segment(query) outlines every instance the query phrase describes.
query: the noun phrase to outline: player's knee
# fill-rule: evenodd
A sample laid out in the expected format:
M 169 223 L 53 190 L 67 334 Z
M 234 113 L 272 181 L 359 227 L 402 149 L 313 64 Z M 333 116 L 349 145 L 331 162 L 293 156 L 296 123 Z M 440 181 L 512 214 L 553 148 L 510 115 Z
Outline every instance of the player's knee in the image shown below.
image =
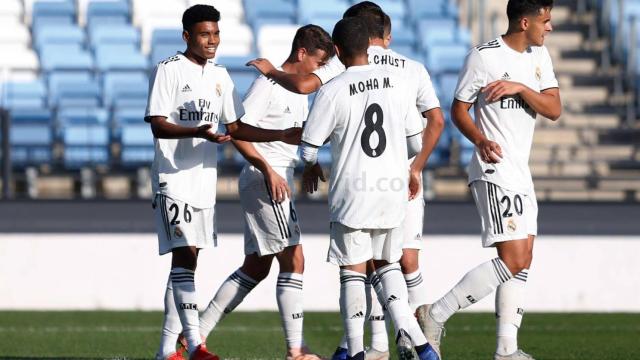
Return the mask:
M 406 256 L 409 255 L 405 253 L 401 258 L 399 262 L 403 273 L 405 274 L 409 274 L 413 273 L 418 270 L 419 266 L 419 263 L 417 258 L 413 256 Z
M 182 247 L 173 249 L 172 254 L 172 268 L 183 268 L 195 271 L 197 264 L 197 251 L 188 247 Z
M 502 259 L 507 266 L 512 275 L 514 275 L 518 273 L 524 269 L 528 268 L 528 264 L 530 263 L 529 257 L 525 256 L 520 256 L 511 258 L 506 259 Z

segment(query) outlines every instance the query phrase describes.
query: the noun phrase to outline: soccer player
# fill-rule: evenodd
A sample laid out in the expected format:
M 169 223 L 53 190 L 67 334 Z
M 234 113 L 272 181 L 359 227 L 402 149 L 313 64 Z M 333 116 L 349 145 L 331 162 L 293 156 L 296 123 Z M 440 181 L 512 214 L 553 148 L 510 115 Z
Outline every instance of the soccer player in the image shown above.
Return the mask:
M 250 163 L 243 168 L 239 180 L 239 192 L 245 220 L 245 259 L 243 264 L 224 281 L 200 318 L 200 333 L 205 339 L 220 320 L 237 306 L 254 287 L 268 275 L 274 256 L 281 265 L 276 287 L 276 296 L 286 340 L 287 350 L 286 359 L 320 359 L 306 348 L 303 336 L 303 280 L 304 258 L 300 239 L 301 235 L 294 204 L 289 189 L 293 187 L 293 171 L 299 158 L 297 153 L 298 147 L 281 142 L 253 143 L 241 141 L 233 141 L 237 148 Z M 243 103 L 245 111 L 242 122 L 262 128 L 273 129 L 301 127 L 308 114 L 308 96 L 289 92 L 264 76 L 260 76 L 252 85 Z M 319 26 L 307 25 L 298 29 L 293 41 L 291 53 L 280 69 L 286 72 L 308 74 L 324 64 L 334 53 L 330 35 Z
M 338 58 L 348 69 L 319 90 L 303 133 L 303 158 L 306 165 L 303 177 L 307 191 L 314 192 L 322 172 L 317 162 L 317 150 L 328 138 L 331 142 L 332 164 L 329 189 L 330 223 L 330 246 L 326 260 L 340 267 L 341 294 L 340 307 L 348 343 L 348 359 L 365 359 L 363 337 L 366 308 L 365 282 L 368 262 L 373 259 L 375 271 L 371 276 L 377 294 L 383 299 L 396 328 L 397 342 L 402 343 L 400 359 L 413 359 L 415 350 L 420 359 L 438 359 L 418 325 L 409 306 L 407 290 L 398 262 L 402 253 L 402 232 L 400 228 L 407 206 L 408 185 L 406 164 L 409 144 L 414 154 L 420 150 L 419 142 L 423 127 L 415 108 L 415 101 L 406 96 L 407 89 L 402 79 L 391 72 L 368 64 L 367 50 L 369 43 L 367 24 L 362 18 L 348 17 L 336 23 L 332 36 Z
M 393 72 L 402 77 L 404 82 L 409 85 L 408 93 L 415 98 L 415 105 L 427 123 L 422 138 L 422 148 L 416 158 L 409 160 L 410 175 L 421 183 L 423 170 L 444 128 L 444 118 L 430 76 L 423 65 L 388 48 L 391 41 L 391 22 L 389 16 L 383 12 L 379 6 L 369 1 L 364 1 L 350 7 L 342 17 L 359 17 L 365 20 L 370 34 L 368 53 L 369 63 Z M 424 211 L 424 200 L 422 194 L 422 185 L 415 199 L 410 200 L 406 218 L 402 226 L 404 230 L 403 254 L 400 263 L 409 291 L 409 301 L 411 308 L 423 317 L 425 312 L 426 292 L 419 267 L 418 255 L 422 245 L 421 239 L 423 227 Z M 344 71 L 344 66 L 335 56 L 328 64 L 309 75 L 287 74 L 271 67 L 267 60 L 259 59 L 249 62 L 275 81 L 295 91 L 303 92 L 314 91 L 337 75 Z M 378 302 L 372 300 L 369 318 L 372 336 L 371 348 L 367 352 L 367 358 L 374 360 L 388 358 L 388 341 L 384 313 Z M 342 360 L 346 355 L 346 339 L 343 338 L 333 357 L 334 360 Z
M 218 22 L 221 16 L 213 6 L 195 5 L 185 11 L 182 17 L 184 39 L 187 45 L 186 51 L 166 59 L 158 64 L 150 81 L 150 93 L 144 121 L 150 122 L 154 138 L 155 154 L 152 170 L 153 204 L 158 232 L 159 254 L 172 253 L 172 264 L 165 295 L 165 313 L 160 347 L 156 357 L 162 359 L 183 359 L 182 354 L 176 352 L 175 345 L 180 330 L 184 332 L 191 359 L 217 360 L 217 356 L 208 352 L 200 337 L 194 278 L 199 249 L 211 247 L 215 243 L 214 212 L 216 185 L 217 143 L 224 143 L 232 138 L 254 141 L 284 140 L 292 144 L 299 143 L 300 129 L 274 130 L 259 129 L 236 119 L 244 114 L 241 102 L 236 99 L 233 84 L 226 69 L 211 62 L 220 41 Z M 214 133 L 220 121 L 226 125 L 228 135 Z
M 469 183 L 482 223 L 483 247 L 496 247 L 498 257 L 479 265 L 470 271 L 445 295 L 430 307 L 426 319 L 426 334 L 432 344 L 438 347 L 445 321 L 457 311 L 479 301 L 496 289 L 497 345 L 494 360 L 521 360 L 534 358 L 518 349 L 517 336 L 524 310 L 524 292 L 532 257 L 533 244 L 537 231 L 537 203 L 528 163 L 537 113 L 554 121 L 561 115 L 561 104 L 558 86 L 548 51 L 543 45 L 546 36 L 552 31 L 551 18 L 552 0 L 510 0 L 507 5 L 509 24 L 507 33 L 470 51 L 460 76 L 452 108 L 453 121 L 463 134 L 477 146 L 469 168 Z M 474 107 L 476 123 L 469 114 L 469 108 Z

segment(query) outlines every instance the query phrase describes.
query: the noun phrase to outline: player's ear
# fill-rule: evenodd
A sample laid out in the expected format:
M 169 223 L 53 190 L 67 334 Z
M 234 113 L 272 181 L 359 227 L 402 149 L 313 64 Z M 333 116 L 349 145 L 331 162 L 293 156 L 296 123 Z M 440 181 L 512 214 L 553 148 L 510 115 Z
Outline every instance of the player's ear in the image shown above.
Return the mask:
M 520 21 L 520 26 L 521 30 L 526 31 L 530 24 L 530 21 L 528 17 L 525 16 L 524 15 Z
M 389 47 L 392 41 L 392 36 L 390 32 L 388 35 L 387 33 L 383 40 L 385 47 Z
M 297 50 L 296 57 L 297 61 L 300 62 L 304 60 L 305 55 L 307 55 L 307 50 L 304 48 L 300 48 Z
M 183 40 L 187 43 L 189 43 L 190 37 L 190 35 L 187 30 L 183 30 L 182 35 Z
M 340 49 L 337 47 L 339 46 L 333 45 L 334 46 L 335 54 L 339 59 L 340 57 L 340 53 L 341 55 Z

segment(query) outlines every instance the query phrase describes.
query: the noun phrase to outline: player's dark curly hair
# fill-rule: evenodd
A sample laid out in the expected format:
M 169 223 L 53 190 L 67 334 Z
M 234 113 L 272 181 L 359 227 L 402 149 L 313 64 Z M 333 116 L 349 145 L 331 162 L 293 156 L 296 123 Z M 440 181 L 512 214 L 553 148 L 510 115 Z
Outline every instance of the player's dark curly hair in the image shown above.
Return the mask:
M 352 6 L 345 11 L 343 15 L 343 19 L 349 17 L 357 17 L 365 20 L 369 33 L 372 38 L 383 38 L 385 29 L 385 14 L 381 8 L 376 4 L 370 1 L 363 1 Z
M 509 0 L 507 6 L 507 15 L 510 22 L 517 22 L 525 16 L 538 14 L 541 9 L 548 8 L 553 8 L 554 0 Z
M 355 56 L 364 54 L 366 55 L 369 44 L 369 36 L 366 23 L 362 18 L 356 17 L 348 17 L 340 20 L 335 26 L 333 30 L 332 37 L 333 42 L 340 50 L 343 56 L 350 58 Z
M 190 32 L 192 28 L 196 23 L 208 21 L 209 22 L 220 22 L 220 12 L 212 6 L 208 5 L 198 4 L 189 8 L 183 13 L 182 20 L 183 29 L 188 32 Z
M 324 29 L 316 25 L 310 24 L 299 28 L 296 33 L 293 40 L 291 54 L 294 54 L 299 48 L 305 48 L 308 52 L 312 54 L 319 50 L 324 50 L 326 53 L 328 58 L 334 56 L 334 49 L 331 37 Z

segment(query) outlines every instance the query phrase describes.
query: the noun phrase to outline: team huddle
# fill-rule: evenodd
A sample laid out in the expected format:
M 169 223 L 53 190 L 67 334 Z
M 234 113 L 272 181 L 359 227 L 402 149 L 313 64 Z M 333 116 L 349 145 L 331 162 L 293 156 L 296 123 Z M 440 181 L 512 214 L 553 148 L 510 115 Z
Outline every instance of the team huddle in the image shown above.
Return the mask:
M 317 192 L 319 182 L 329 180 L 330 237 L 326 260 L 340 268 L 340 311 L 345 332 L 331 359 L 390 359 L 386 319 L 393 325 L 399 359 L 443 360 L 440 347 L 446 321 L 453 315 L 496 290 L 497 342 L 494 360 L 534 359 L 518 348 L 517 337 L 524 311 L 524 295 L 537 228 L 537 206 L 528 161 L 537 113 L 555 121 L 561 113 L 560 96 L 549 53 L 543 45 L 545 36 L 552 30 L 550 20 L 553 0 L 510 0 L 506 8 L 510 26 L 504 35 L 470 50 L 461 73 L 451 108 L 453 124 L 477 147 L 469 168 L 469 186 L 481 218 L 483 247 L 496 247 L 498 256 L 470 270 L 451 290 L 433 304 L 426 304 L 427 288 L 418 265 L 425 206 L 422 193 L 422 172 L 444 128 L 444 118 L 428 70 L 420 63 L 390 50 L 392 21 L 377 4 L 366 0 L 349 8 L 330 34 L 315 24 L 298 28 L 287 60 L 277 68 L 264 58 L 249 62 L 262 73 L 241 100 L 226 69 L 213 61 L 220 41 L 219 12 L 212 6 L 198 4 L 184 11 L 182 20 L 187 50 L 158 63 L 150 82 L 149 99 L 145 117 L 154 134 L 155 156 L 152 169 L 153 205 L 157 225 L 160 255 L 172 253 L 172 262 L 164 299 L 165 311 L 158 359 L 181 360 L 186 349 L 189 359 L 220 359 L 204 346 L 209 333 L 267 276 L 275 257 L 280 267 L 275 291 L 287 348 L 286 360 L 322 359 L 306 346 L 303 331 L 303 283 L 304 261 L 301 232 L 292 192 L 294 168 L 301 160 L 304 164 L 302 181 L 305 192 Z M 215 220 L 217 144 L 230 141 L 248 162 L 240 173 L 238 190 L 245 221 L 243 264 L 224 281 L 204 311 L 198 311 L 194 278 L 199 250 L 216 246 Z M 330 143 L 332 162 L 327 176 L 318 163 L 318 148 Z M 371 347 L 364 348 L 364 323 L 371 324 Z M 318 91 L 310 110 L 306 94 Z M 226 126 L 226 134 L 216 133 L 220 122 Z M 476 120 L 469 114 L 473 106 Z

